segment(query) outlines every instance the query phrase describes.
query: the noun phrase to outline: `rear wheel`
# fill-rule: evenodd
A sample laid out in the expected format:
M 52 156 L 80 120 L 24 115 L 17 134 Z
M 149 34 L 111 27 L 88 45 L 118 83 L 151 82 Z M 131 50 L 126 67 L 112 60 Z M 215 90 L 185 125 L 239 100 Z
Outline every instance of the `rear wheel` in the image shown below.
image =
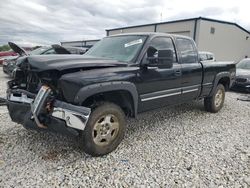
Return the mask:
M 111 103 L 103 103 L 97 107 L 93 110 L 86 126 L 86 127 L 81 136 L 81 143 L 85 152 L 93 156 L 101 156 L 107 154 L 116 149 L 122 140 L 124 136 L 125 132 L 125 116 L 121 108 L 115 104 Z
M 222 84 L 218 84 L 215 90 L 215 91 L 211 97 L 206 97 L 204 100 L 204 102 L 205 110 L 209 112 L 215 113 L 219 111 L 223 106 L 225 98 L 225 88 Z

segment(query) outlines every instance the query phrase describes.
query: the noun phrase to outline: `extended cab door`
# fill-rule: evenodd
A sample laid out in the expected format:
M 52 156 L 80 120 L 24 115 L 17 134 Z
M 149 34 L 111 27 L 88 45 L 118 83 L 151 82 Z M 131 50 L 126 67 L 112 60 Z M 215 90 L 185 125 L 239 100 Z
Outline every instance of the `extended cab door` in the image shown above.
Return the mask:
M 137 86 L 138 92 L 140 95 L 139 111 L 143 111 L 163 106 L 180 102 L 181 88 L 181 65 L 177 62 L 176 53 L 172 38 L 163 36 L 159 36 L 152 39 L 149 46 L 156 50 L 152 53 L 147 52 L 144 57 L 142 61 L 148 61 L 146 57 L 152 57 L 152 56 L 156 57 L 158 54 L 157 50 L 162 49 L 172 49 L 174 56 L 174 62 L 172 68 L 166 68 L 155 66 L 146 66 L 140 69 L 138 77 L 140 81 Z
M 177 38 L 176 39 L 176 45 L 178 50 L 181 66 L 182 78 L 181 76 L 182 97 L 182 101 L 186 101 L 190 100 L 195 99 L 199 96 L 201 90 L 202 78 L 202 66 L 198 59 L 198 55 L 197 50 L 195 44 L 192 39 L 179 37 Z

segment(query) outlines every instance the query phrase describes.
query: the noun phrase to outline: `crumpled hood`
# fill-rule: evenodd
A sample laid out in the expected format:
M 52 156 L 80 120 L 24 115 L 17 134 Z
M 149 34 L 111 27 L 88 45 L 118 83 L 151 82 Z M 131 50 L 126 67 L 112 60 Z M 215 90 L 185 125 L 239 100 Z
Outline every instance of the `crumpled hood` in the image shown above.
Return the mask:
M 22 58 L 21 62 L 18 63 L 20 67 L 22 63 L 27 62 L 29 63 L 31 70 L 39 72 L 43 71 L 52 70 L 56 70 L 61 71 L 69 69 L 85 68 L 106 67 L 124 67 L 128 65 L 127 63 L 121 62 L 114 60 L 101 58 L 97 58 L 89 56 L 83 55 L 38 55 L 36 56 L 29 56 Z

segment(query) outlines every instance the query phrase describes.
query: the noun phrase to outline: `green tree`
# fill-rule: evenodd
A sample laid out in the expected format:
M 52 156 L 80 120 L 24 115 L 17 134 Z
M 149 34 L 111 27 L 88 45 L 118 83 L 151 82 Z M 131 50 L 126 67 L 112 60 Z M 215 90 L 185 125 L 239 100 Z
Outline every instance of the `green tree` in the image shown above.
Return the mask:
M 9 46 L 10 45 L 3 45 L 1 46 L 0 47 L 0 51 L 7 51 L 11 49 Z

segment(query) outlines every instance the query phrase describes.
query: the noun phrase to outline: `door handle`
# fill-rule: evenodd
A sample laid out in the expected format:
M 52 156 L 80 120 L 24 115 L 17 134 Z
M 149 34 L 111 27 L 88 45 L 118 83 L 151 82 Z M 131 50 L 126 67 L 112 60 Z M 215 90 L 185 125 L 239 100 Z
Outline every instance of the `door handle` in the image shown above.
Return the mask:
M 175 73 L 176 76 L 181 76 L 181 70 L 176 70 Z

